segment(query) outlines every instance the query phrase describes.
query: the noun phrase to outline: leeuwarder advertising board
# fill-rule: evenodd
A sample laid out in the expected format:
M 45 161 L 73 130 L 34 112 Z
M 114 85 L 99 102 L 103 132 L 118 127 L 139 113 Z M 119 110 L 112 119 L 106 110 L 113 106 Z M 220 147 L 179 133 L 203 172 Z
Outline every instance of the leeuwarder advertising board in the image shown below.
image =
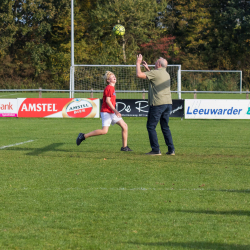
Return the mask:
M 250 100 L 215 99 L 185 99 L 185 119 L 250 119 Z

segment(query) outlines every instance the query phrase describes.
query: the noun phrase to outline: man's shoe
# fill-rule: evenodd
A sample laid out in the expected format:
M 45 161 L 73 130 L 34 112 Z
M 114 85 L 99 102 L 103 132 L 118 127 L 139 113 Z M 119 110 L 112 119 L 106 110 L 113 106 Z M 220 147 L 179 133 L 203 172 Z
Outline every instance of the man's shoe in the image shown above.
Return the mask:
M 132 150 L 127 146 L 125 147 L 121 147 L 121 151 L 134 151 Z
M 78 147 L 84 139 L 85 141 L 85 137 L 83 133 L 79 133 L 78 138 L 77 136 L 76 143 Z
M 166 155 L 175 155 L 175 151 L 171 151 L 173 152 L 167 152 Z
M 154 156 L 157 155 L 161 155 L 161 151 L 160 150 L 158 151 L 152 151 L 148 153 L 146 153 L 146 155 L 150 155 Z

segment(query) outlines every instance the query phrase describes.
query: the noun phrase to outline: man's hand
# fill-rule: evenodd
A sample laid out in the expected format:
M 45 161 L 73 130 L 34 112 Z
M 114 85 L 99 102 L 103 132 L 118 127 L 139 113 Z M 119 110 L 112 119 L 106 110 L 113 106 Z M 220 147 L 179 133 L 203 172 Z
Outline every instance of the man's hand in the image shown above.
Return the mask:
M 142 55 L 140 54 L 138 55 L 137 56 L 137 64 L 141 64 L 142 62 Z
M 147 63 L 145 62 L 147 61 L 142 61 L 142 65 L 144 66 L 147 71 L 151 71 L 150 70 Z
M 147 77 L 145 73 L 141 72 L 141 66 L 140 66 L 142 62 L 142 55 L 140 54 L 138 55 L 137 55 L 136 70 L 136 76 L 139 78 L 143 79 L 147 79 Z

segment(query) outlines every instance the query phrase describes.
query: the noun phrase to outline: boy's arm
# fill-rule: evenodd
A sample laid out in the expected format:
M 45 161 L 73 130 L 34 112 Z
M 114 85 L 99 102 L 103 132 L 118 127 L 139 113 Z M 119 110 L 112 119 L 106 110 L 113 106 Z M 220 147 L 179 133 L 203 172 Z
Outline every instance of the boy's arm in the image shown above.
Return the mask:
M 121 117 L 122 116 L 115 108 L 111 102 L 111 97 L 106 97 L 106 102 L 111 109 L 116 115 L 117 117 Z

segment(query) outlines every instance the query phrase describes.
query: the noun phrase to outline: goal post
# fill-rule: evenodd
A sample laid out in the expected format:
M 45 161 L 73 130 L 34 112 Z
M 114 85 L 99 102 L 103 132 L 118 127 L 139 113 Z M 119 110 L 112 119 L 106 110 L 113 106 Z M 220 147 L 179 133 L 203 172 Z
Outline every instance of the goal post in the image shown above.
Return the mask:
M 136 65 L 75 65 L 70 68 L 70 98 L 90 98 L 88 97 L 102 98 L 103 89 L 107 86 L 104 82 L 103 76 L 107 70 L 114 72 L 117 78 L 116 91 L 117 98 L 122 99 L 146 99 L 148 92 L 148 81 L 143 80 L 136 77 Z M 171 80 L 171 92 L 176 94 L 173 96 L 181 100 L 182 93 L 187 93 L 191 91 L 204 92 L 212 92 L 237 91 L 242 94 L 242 71 L 238 70 L 181 70 L 181 65 L 168 65 L 166 70 L 169 72 Z M 149 69 L 154 69 L 154 65 L 149 65 Z
M 106 71 L 110 71 L 114 73 L 117 78 L 116 89 L 116 94 L 117 98 L 122 99 L 141 99 L 142 94 L 147 95 L 148 91 L 148 82 L 142 79 L 136 78 L 136 65 L 75 65 L 70 67 L 70 98 L 81 97 L 89 97 L 91 93 L 99 93 L 99 96 L 101 99 L 103 91 L 106 86 L 103 77 Z M 166 70 L 170 74 L 171 84 L 170 88 L 172 92 L 178 93 L 178 98 L 181 99 L 181 65 L 168 65 Z M 149 69 L 154 69 L 155 65 L 149 65 Z

